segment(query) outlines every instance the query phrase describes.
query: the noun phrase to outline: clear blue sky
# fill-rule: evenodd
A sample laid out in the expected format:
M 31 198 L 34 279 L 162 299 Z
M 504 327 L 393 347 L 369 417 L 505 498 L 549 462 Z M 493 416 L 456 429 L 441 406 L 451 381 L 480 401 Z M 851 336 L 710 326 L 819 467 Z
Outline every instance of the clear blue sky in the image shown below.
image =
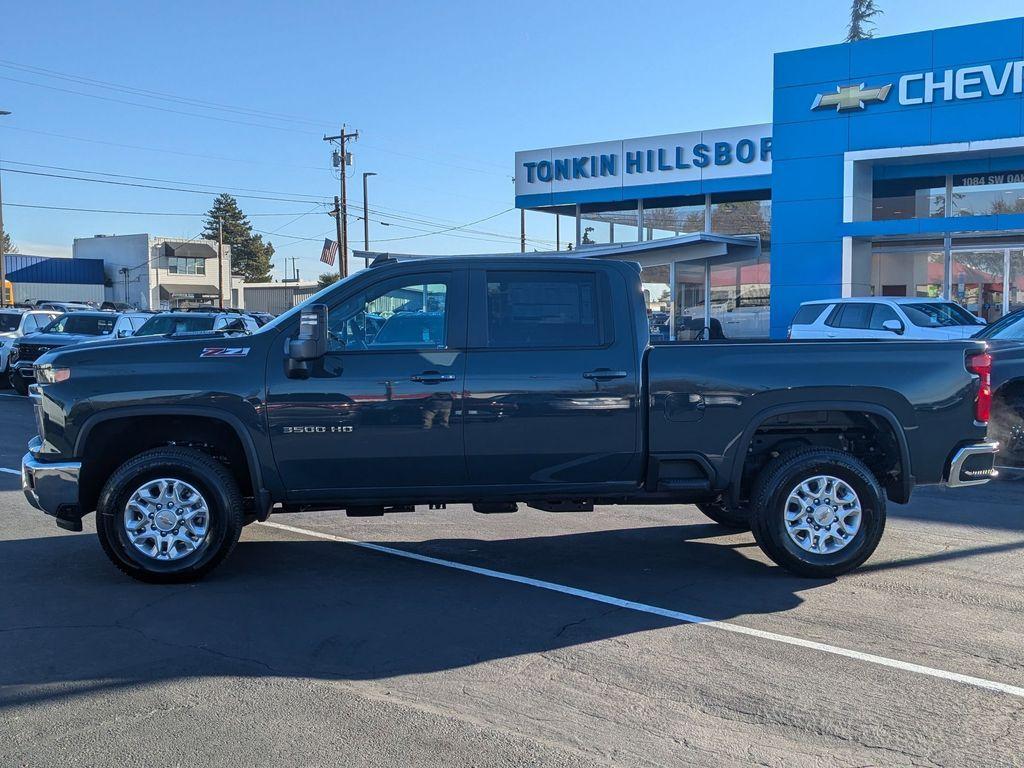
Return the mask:
M 4 172 L 5 225 L 22 253 L 69 254 L 74 236 L 135 232 L 194 237 L 216 190 L 246 188 L 298 195 L 291 201 L 239 199 L 258 230 L 275 231 L 276 275 L 281 276 L 285 257 L 296 257 L 303 278 L 317 275 L 320 243 L 296 239 L 333 233 L 333 224 L 315 200 L 336 195 L 337 183 L 322 136 L 343 121 L 359 130 L 350 196 L 361 205 L 361 172 L 371 170 L 372 246 L 382 249 L 437 253 L 518 250 L 518 212 L 510 211 L 471 228 L 488 234 L 434 235 L 384 243 L 383 238 L 408 237 L 485 217 L 513 207 L 513 153 L 519 149 L 770 121 L 773 52 L 839 42 L 845 34 L 848 0 L 788 0 L 784 2 L 519 2 L 239 2 L 8 2 L 3 10 L 0 55 L 0 107 L 15 114 L 0 118 L 0 158 L 5 169 L 74 175 L 87 170 L 210 186 L 210 195 L 116 186 Z M 880 0 L 879 36 L 1020 15 L 1020 1 Z M 287 121 L 220 110 L 83 83 L 79 78 L 292 117 Z M 127 215 L 15 208 L 15 204 L 180 213 L 190 216 Z M 532 247 L 553 238 L 551 216 L 531 215 L 526 223 Z M 353 245 L 362 244 L 362 222 L 351 225 Z

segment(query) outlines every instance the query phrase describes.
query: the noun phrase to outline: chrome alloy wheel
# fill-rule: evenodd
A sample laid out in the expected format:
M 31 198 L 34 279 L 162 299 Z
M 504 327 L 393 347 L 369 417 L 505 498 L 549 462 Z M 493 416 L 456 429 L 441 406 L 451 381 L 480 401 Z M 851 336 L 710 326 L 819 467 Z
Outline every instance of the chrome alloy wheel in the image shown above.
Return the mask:
M 179 479 L 161 478 L 148 481 L 133 492 L 124 509 L 124 525 L 128 538 L 138 551 L 150 558 L 161 561 L 175 561 L 196 551 L 207 539 L 209 532 L 209 508 L 202 494 L 193 486 Z
M 790 539 L 802 549 L 813 554 L 831 554 L 842 550 L 853 540 L 860 528 L 863 516 L 860 501 L 855 491 L 844 481 L 831 475 L 821 475 L 806 479 L 791 490 L 787 499 L 785 511 L 785 526 Z

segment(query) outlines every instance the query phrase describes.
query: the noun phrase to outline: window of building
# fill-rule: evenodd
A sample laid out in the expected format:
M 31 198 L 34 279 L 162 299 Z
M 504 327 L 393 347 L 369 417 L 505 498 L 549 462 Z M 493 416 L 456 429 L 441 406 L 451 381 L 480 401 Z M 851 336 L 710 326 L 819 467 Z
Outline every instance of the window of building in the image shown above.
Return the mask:
M 945 208 L 946 186 L 945 176 L 916 178 L 876 180 L 873 185 L 872 220 L 893 220 L 942 217 L 946 215 Z
M 644 216 L 645 240 L 651 240 L 705 231 L 705 205 L 703 196 L 678 198 L 667 198 L 648 200 L 644 202 Z
M 580 205 L 580 246 L 588 245 L 633 242 L 638 240 L 638 223 L 639 219 L 638 200 L 616 203 L 604 203 Z
M 199 258 L 169 256 L 166 260 L 166 267 L 169 274 L 206 275 L 205 259 Z
M 1017 171 L 954 175 L 951 203 L 953 216 L 991 215 L 1013 213 L 1024 213 L 1024 170 Z
M 525 347 L 537 348 L 596 347 L 610 340 L 610 329 L 605 329 L 601 323 L 602 307 L 610 309 L 608 292 L 594 272 L 517 272 L 487 272 L 487 304 L 488 346 L 502 348 Z
M 713 196 L 711 206 L 711 232 L 731 235 L 756 234 L 761 235 L 763 251 L 770 247 L 771 223 L 771 201 L 767 199 L 761 200 L 728 200 L 716 201 Z
M 872 294 L 877 296 L 938 298 L 942 296 L 945 275 L 944 256 L 940 245 L 938 250 L 928 248 L 885 251 L 875 251 L 872 256 L 871 280 Z

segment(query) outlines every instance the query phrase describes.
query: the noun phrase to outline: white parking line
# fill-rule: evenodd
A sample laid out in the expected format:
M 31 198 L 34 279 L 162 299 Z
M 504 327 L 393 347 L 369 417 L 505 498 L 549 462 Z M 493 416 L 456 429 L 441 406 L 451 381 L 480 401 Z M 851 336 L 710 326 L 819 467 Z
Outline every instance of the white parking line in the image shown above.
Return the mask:
M 27 396 L 18 395 L 14 394 L 6 393 L 0 393 L 0 397 L 6 397 L 18 399 L 23 401 L 28 402 Z
M 264 522 L 264 526 L 330 541 L 348 544 L 377 552 L 543 589 L 617 607 L 655 615 L 685 623 L 698 624 L 720 630 L 832 654 L 891 668 L 947 680 L 1024 698 L 1024 688 L 863 652 L 720 621 L 541 580 L 446 560 L 395 548 L 273 522 Z
M 0 472 L 2 472 L 17 475 L 21 474 L 20 470 L 5 468 L 0 467 Z

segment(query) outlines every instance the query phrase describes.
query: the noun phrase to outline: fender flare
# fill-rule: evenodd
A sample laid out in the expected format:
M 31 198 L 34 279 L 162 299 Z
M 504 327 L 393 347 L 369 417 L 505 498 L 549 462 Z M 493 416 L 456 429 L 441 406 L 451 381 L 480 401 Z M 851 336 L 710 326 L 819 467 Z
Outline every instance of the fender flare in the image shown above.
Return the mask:
M 117 419 L 144 416 L 192 416 L 220 421 L 228 425 L 239 439 L 245 454 L 254 493 L 259 509 L 269 511 L 271 505 L 269 493 L 264 485 L 258 454 L 253 440 L 240 418 L 223 410 L 198 406 L 172 406 L 168 405 L 152 406 L 143 405 L 120 407 L 101 411 L 92 415 L 87 419 L 76 437 L 74 451 L 74 456 L 82 456 L 90 433 L 98 424 Z
M 914 483 L 909 447 L 904 427 L 891 410 L 884 406 L 868 402 L 835 400 L 810 403 L 793 403 L 774 406 L 758 412 L 741 435 L 730 473 L 729 498 L 731 504 L 738 504 L 745 456 L 755 433 L 766 421 L 777 416 L 790 413 L 821 411 L 853 411 L 873 414 L 881 417 L 888 423 L 896 438 L 901 466 L 901 487 L 898 496 L 891 499 L 897 503 L 907 503 Z

